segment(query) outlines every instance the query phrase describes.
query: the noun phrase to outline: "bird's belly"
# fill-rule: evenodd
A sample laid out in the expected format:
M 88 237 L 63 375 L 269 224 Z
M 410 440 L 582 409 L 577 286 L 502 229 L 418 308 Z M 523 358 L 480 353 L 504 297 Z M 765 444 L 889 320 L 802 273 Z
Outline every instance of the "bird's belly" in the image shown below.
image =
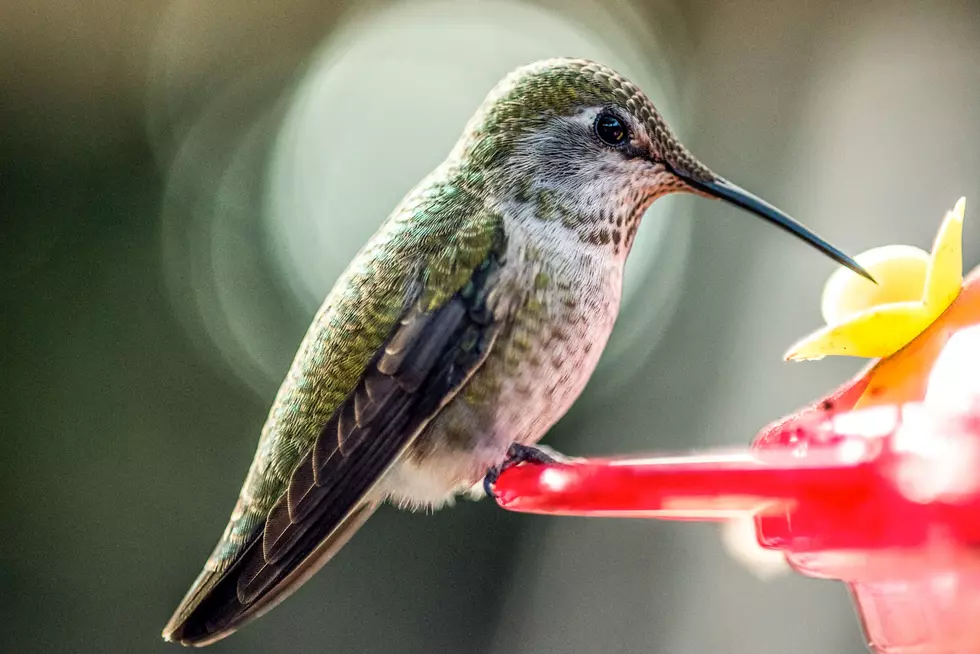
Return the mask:
M 567 300 L 551 299 L 545 311 L 520 311 L 498 337 L 486 361 L 454 398 L 425 429 L 407 455 L 392 471 L 385 489 L 393 501 L 404 506 L 438 506 L 451 499 L 455 493 L 480 481 L 489 467 L 502 461 L 511 442 L 533 444 L 539 440 L 557 420 L 563 416 L 581 393 L 592 374 L 610 335 L 619 307 L 619 279 L 610 279 L 579 290 Z
M 594 370 L 611 331 L 614 315 L 596 315 L 590 320 L 583 318 L 579 321 L 544 328 L 552 334 L 542 334 L 537 346 L 533 346 L 526 352 L 511 344 L 511 352 L 501 354 L 504 361 L 494 360 L 487 362 L 486 375 L 489 386 L 493 386 L 495 374 L 501 379 L 493 401 L 492 422 L 489 440 L 476 436 L 476 446 L 489 445 L 497 456 L 501 456 L 512 442 L 534 444 L 564 415 L 583 390 Z M 478 389 L 481 380 L 476 380 Z

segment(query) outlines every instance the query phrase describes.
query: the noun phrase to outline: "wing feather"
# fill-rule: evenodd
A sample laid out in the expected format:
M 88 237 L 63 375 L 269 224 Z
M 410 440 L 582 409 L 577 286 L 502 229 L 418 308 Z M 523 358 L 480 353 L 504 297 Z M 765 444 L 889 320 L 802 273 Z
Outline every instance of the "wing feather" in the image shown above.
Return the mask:
M 485 360 L 499 327 L 486 305 L 488 291 L 497 275 L 502 234 L 497 233 L 485 250 L 482 261 L 470 266 L 469 279 L 458 282 L 459 290 L 436 305 L 424 290 L 395 323 L 397 327 L 381 344 L 350 392 L 335 408 L 285 480 L 285 488 L 225 567 L 189 594 L 165 631 L 165 637 L 192 645 L 212 642 L 279 603 L 340 547 L 325 543 L 343 544 L 374 509 L 380 499 L 374 490 L 382 477 L 429 422 Z

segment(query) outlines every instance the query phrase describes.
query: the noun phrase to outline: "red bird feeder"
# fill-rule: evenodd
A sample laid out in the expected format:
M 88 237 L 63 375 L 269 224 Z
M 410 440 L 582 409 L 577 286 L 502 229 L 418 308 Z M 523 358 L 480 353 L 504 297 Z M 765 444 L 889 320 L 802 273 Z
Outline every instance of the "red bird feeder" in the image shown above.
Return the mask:
M 505 469 L 494 486 L 499 505 L 513 511 L 566 515 L 642 517 L 682 520 L 719 520 L 746 514 L 754 516 L 757 540 L 764 549 L 780 551 L 793 569 L 807 576 L 841 580 L 850 588 L 872 651 L 891 654 L 927 654 L 980 652 L 980 402 L 980 274 L 974 273 L 941 316 L 897 352 L 873 362 L 864 372 L 821 401 L 764 429 L 747 451 L 641 459 L 592 459 L 579 463 L 543 465 L 527 464 Z

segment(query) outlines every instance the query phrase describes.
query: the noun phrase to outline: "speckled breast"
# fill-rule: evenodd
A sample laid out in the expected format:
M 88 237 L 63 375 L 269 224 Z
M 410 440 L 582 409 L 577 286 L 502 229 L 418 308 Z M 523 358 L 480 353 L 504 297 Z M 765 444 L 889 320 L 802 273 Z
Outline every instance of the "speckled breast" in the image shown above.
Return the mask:
M 622 285 L 622 262 L 579 242 L 570 244 L 554 242 L 509 246 L 507 258 L 489 302 L 504 326 L 484 364 L 419 437 L 408 456 L 403 476 L 407 478 L 428 475 L 425 485 L 433 488 L 401 489 L 407 497 L 436 494 L 439 488 L 455 488 L 478 482 L 488 467 L 500 462 L 510 444 L 516 441 L 528 444 L 537 442 L 574 402 L 592 374 L 606 344 L 618 312 Z M 414 498 L 433 503 L 435 498 Z

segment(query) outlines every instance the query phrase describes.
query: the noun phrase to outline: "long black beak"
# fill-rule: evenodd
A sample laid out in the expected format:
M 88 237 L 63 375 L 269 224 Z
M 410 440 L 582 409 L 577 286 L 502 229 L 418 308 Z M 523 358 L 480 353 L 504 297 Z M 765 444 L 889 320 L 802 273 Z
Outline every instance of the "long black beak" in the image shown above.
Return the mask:
M 799 238 L 840 264 L 873 282 L 877 283 L 869 273 L 849 256 L 791 217 L 772 205 L 723 178 L 716 178 L 712 181 L 701 181 L 684 175 L 675 171 L 675 174 L 694 189 L 737 206 L 766 220 Z

